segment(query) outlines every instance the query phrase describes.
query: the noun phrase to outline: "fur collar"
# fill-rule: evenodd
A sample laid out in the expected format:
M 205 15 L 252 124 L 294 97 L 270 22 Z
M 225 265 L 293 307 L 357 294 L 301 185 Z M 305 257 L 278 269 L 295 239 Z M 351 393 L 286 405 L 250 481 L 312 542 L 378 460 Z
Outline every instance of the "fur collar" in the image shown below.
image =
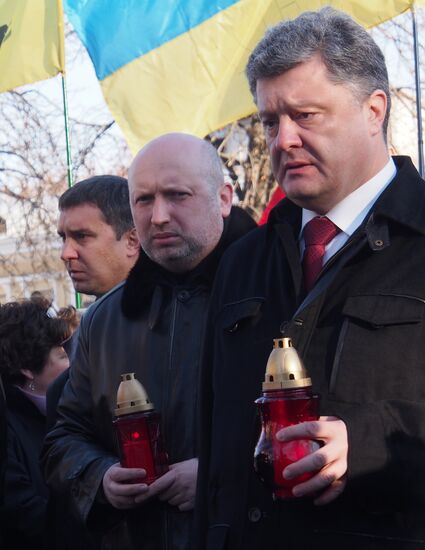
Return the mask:
M 245 234 L 250 230 L 256 227 L 255 223 L 245 211 L 238 207 L 233 207 L 230 216 L 225 219 L 223 233 L 217 246 L 212 253 L 199 264 L 193 271 L 183 274 L 173 274 L 152 261 L 141 249 L 139 258 L 129 274 L 124 286 L 121 303 L 122 311 L 125 317 L 129 319 L 137 319 L 148 306 L 155 309 L 158 315 L 164 294 L 178 286 L 202 286 L 206 288 L 211 288 L 220 259 L 224 252 L 230 244 Z M 153 319 L 150 325 L 156 323 Z

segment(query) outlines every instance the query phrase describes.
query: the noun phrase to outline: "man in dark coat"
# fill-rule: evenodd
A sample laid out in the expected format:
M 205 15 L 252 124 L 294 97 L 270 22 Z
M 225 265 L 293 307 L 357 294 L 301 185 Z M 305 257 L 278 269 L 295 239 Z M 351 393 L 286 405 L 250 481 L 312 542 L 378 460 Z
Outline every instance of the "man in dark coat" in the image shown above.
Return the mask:
M 126 178 L 112 175 L 99 175 L 80 181 L 64 192 L 59 199 L 59 217 L 57 230 L 62 242 L 61 256 L 76 291 L 82 294 L 94 296 L 98 299 L 124 280 L 137 260 L 139 252 L 139 245 L 129 204 L 128 182 Z M 56 408 L 64 386 L 69 376 L 68 369 L 55 380 L 48 390 L 47 399 L 47 424 L 50 429 L 56 421 Z M 65 348 L 71 361 L 74 355 L 78 334 L 65 342 Z
M 80 181 L 64 192 L 59 199 L 58 235 L 62 240 L 61 256 L 75 289 L 82 294 L 94 296 L 98 299 L 126 278 L 130 270 L 134 266 L 139 254 L 139 245 L 130 209 L 128 183 L 127 178 L 111 175 L 99 175 Z M 89 537 L 80 524 L 67 509 L 68 495 L 59 495 L 52 493 L 49 505 L 51 518 L 49 530 L 49 543 L 50 547 L 73 548 L 80 543 L 87 550 L 93 547 Z M 47 429 L 51 429 L 55 425 L 57 407 L 64 387 L 69 377 L 69 368 L 50 385 L 47 393 L 46 410 Z M 78 339 L 78 329 L 64 345 L 67 353 L 72 362 Z
M 220 267 L 212 299 L 201 401 L 203 407 L 199 481 L 196 550 L 254 550 L 262 548 L 303 549 L 413 549 L 425 547 L 425 355 L 423 351 L 425 324 L 425 186 L 407 157 L 390 158 L 385 144 L 390 100 L 384 56 L 368 34 L 349 17 L 328 7 L 282 23 L 269 30 L 251 55 L 246 71 L 263 125 L 276 179 L 287 196 L 272 212 L 267 225 L 251 233 L 230 248 Z M 254 401 L 259 395 L 273 339 L 283 335 L 291 337 L 313 380 L 313 389 L 322 395 L 320 419 L 288 427 L 275 434 L 278 440 L 312 439 L 322 443 L 313 453 L 283 469 L 282 477 L 296 480 L 302 473 L 313 473 L 311 480 L 295 483 L 292 500 L 273 501 L 270 488 L 263 486 L 253 470 L 253 452 L 260 431 Z M 329 242 L 310 243 L 313 226 L 332 227 Z M 313 265 L 310 261 L 313 246 L 320 248 Z
M 79 515 L 93 531 L 100 532 L 104 543 L 113 549 L 128 548 L 185 550 L 189 547 L 197 471 L 198 372 L 210 291 L 220 257 L 229 244 L 256 225 L 242 210 L 232 209 L 232 187 L 224 179 L 221 162 L 214 147 L 203 140 L 184 134 L 169 134 L 156 139 L 141 150 L 129 170 L 130 202 L 142 252 L 128 279 L 90 307 L 82 319 L 76 354 L 58 411 L 58 422 L 47 438 L 44 453 L 44 469 L 48 483 L 57 490 L 69 492 Z M 112 425 L 120 374 L 133 371 L 162 417 L 163 432 L 171 470 L 149 486 L 139 480 L 145 476 L 144 470 L 120 467 Z

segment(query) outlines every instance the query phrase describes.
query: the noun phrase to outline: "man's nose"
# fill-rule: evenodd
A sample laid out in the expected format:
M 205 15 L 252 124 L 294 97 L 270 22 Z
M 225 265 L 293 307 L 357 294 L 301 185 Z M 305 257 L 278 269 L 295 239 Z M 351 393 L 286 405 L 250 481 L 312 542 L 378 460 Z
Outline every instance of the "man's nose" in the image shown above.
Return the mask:
M 61 252 L 61 259 L 65 262 L 73 259 L 77 259 L 78 258 L 78 254 L 76 248 L 70 240 L 66 239 L 63 242 Z
M 275 147 L 285 151 L 288 151 L 293 148 L 302 146 L 302 141 L 300 135 L 300 130 L 299 126 L 296 121 L 288 116 L 281 116 L 279 120 L 279 125 L 277 134 L 275 140 Z
M 169 206 L 167 201 L 162 197 L 156 197 L 153 204 L 151 218 L 151 224 L 159 226 L 164 225 L 170 221 Z

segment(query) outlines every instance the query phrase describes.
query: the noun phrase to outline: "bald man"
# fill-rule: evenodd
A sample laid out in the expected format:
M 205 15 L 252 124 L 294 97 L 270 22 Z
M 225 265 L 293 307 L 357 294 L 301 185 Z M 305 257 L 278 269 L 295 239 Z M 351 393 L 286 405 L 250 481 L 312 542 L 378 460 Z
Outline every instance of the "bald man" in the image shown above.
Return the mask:
M 59 410 L 60 420 L 47 438 L 43 459 L 47 481 L 56 491 L 70 491 L 79 516 L 113 548 L 129 547 L 148 549 L 186 550 L 190 543 L 191 518 L 196 486 L 197 462 L 196 421 L 197 417 L 198 375 L 206 316 L 211 288 L 220 257 L 228 246 L 255 225 L 248 215 L 232 206 L 232 187 L 224 181 L 222 166 L 214 146 L 202 140 L 186 134 L 168 134 L 155 139 L 143 148 L 134 159 L 129 171 L 130 204 L 142 251 L 138 261 L 126 281 L 91 307 L 82 321 L 78 347 L 69 383 L 65 390 Z M 143 482 L 145 470 L 122 468 L 119 461 L 112 425 L 120 374 L 134 371 L 162 416 L 162 427 L 171 470 L 149 486 Z

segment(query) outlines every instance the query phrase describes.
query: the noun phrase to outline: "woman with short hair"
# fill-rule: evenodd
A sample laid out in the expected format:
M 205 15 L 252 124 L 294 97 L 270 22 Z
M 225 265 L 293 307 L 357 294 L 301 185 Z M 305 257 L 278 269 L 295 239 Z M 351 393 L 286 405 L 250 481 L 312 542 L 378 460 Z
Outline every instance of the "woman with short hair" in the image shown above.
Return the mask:
M 25 548 L 29 550 L 38 550 L 42 548 L 45 534 L 48 493 L 39 464 L 39 456 L 46 430 L 45 424 L 46 392 L 49 385 L 59 374 L 69 366 L 69 360 L 61 344 L 69 337 L 69 330 L 66 321 L 48 316 L 44 308 L 30 301 L 22 301 L 0 305 L 0 374 L 3 380 L 6 398 L 7 418 L 7 465 L 5 473 L 4 498 L 0 508 L 0 523 L 4 547 L 10 550 Z

